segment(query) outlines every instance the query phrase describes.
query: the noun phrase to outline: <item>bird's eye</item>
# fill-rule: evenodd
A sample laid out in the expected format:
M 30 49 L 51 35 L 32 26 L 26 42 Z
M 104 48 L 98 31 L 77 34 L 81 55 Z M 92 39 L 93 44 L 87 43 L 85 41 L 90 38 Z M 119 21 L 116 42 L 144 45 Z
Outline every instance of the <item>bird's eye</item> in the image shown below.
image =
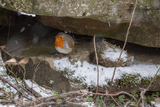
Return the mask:
M 62 36 L 59 37 L 62 39 Z

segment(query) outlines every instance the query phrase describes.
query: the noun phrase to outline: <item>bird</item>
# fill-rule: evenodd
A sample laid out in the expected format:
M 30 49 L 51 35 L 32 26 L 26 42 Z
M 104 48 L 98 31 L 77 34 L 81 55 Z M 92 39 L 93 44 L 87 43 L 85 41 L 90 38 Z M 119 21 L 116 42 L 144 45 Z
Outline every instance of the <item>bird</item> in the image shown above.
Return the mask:
M 75 50 L 74 45 L 75 47 L 75 42 L 71 35 L 61 32 L 59 32 L 56 36 L 54 44 L 56 50 L 60 53 L 64 54 L 68 54 L 72 52 L 72 50 Z

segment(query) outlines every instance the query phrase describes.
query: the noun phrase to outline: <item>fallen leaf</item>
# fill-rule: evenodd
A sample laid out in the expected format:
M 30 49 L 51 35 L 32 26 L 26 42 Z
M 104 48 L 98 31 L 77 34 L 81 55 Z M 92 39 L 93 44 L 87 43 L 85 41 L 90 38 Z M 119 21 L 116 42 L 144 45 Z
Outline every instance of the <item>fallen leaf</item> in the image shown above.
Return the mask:
M 29 58 L 24 58 L 17 63 L 21 65 L 25 65 L 29 62 Z
M 14 58 L 12 58 L 8 60 L 3 64 L 8 65 L 17 65 L 17 60 Z

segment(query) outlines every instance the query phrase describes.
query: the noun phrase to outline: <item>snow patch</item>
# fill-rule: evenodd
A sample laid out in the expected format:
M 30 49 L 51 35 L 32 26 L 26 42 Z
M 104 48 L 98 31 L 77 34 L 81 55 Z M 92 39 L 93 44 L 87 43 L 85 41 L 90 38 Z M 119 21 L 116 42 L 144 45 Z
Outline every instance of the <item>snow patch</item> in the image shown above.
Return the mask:
M 107 59 L 109 59 L 109 60 L 114 62 L 118 61 L 119 56 L 121 52 L 121 49 L 115 48 L 109 48 L 105 50 L 103 55 L 102 53 L 101 55 Z M 122 59 L 125 63 L 127 60 L 127 52 L 125 51 L 124 50 L 121 56 L 121 61 Z
M 2 1 L 0 1 L 0 5 L 3 6 L 7 5 L 5 4 L 7 3 L 2 3 Z
M 82 61 L 78 61 L 73 65 L 72 65 L 68 58 L 61 58 L 63 59 L 54 60 L 53 63 L 55 64 L 53 64 L 56 69 L 56 70 L 69 72 L 73 72 L 72 76 L 68 77 L 71 79 L 75 79 L 75 78 L 79 80 L 83 79 L 82 84 L 87 84 L 87 86 L 96 85 L 97 83 L 97 66 L 89 63 L 86 61 L 80 62 Z M 153 77 L 156 73 L 160 65 L 155 65 L 143 63 L 139 63 L 134 65 L 132 65 L 125 67 L 117 67 L 117 70 L 114 79 L 120 79 L 122 75 L 123 74 L 127 73 L 128 74 L 140 74 L 142 78 L 143 77 Z M 114 68 L 115 67 L 109 67 L 107 68 L 99 65 L 99 84 L 100 86 L 107 85 L 107 80 L 111 80 L 113 74 Z M 123 58 L 125 55 L 124 53 Z M 114 55 L 111 56 L 114 57 Z
M 156 107 L 160 107 L 160 102 L 152 101 L 151 100 L 151 104 L 155 106 Z
M 48 97 L 54 95 L 51 93 L 54 93 L 54 91 L 49 90 L 39 86 L 33 83 L 29 80 L 25 80 L 26 84 L 32 88 L 33 85 L 33 89 L 43 97 Z M 17 90 L 16 90 L 11 86 L 9 84 L 2 81 L 0 81 L 0 89 L 2 89 L 6 92 L 4 93 L 12 93 L 16 94 L 15 98 L 15 99 L 19 99 L 18 94 L 15 93 L 17 93 Z M 6 70 L 3 64 L 2 66 L 1 64 L 0 69 L 0 75 L 11 83 L 11 84 L 16 85 L 17 83 L 15 80 L 16 78 L 9 76 L 6 72 Z M 22 83 L 22 81 L 18 81 L 17 79 L 18 83 L 18 84 L 23 86 Z M 3 63 L 2 59 L 0 56 L 0 63 Z M 5 105 L 10 107 L 13 105 Z M 1 52 L 0 55 L 1 56 Z M 25 101 L 25 98 L 24 99 Z M 1 107 L 1 104 L 0 106 Z
M 94 102 L 83 102 L 80 104 L 84 104 L 82 105 L 89 107 L 94 107 L 95 106 Z
M 15 107 L 17 106 L 13 105 L 8 104 L 4 105 L 0 104 L 0 107 Z
M 118 17 L 116 20 L 116 23 L 118 26 L 121 22 L 121 18 Z
M 51 93 L 55 93 L 53 91 L 46 89 L 37 85 L 33 83 L 29 80 L 25 80 L 25 83 L 31 88 L 33 88 L 33 90 L 40 94 L 42 97 L 48 97 L 54 95 Z
M 116 14 L 117 12 L 117 7 L 115 5 L 112 9 L 112 14 Z

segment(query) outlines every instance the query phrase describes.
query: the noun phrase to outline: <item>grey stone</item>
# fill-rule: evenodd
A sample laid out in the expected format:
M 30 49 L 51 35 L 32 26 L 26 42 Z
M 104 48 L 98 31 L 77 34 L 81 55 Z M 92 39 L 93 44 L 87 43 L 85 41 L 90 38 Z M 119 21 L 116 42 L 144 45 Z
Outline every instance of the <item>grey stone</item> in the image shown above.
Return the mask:
M 89 35 L 93 36 L 94 35 L 102 37 L 106 37 L 124 41 L 126 33 L 134 6 L 134 2 L 131 0 L 125 1 L 127 0 L 122 0 L 118 1 L 114 0 L 79 0 L 81 1 L 73 0 L 48 0 L 47 2 L 44 0 L 16 0 L 13 2 L 9 0 L 5 0 L 0 2 L 0 6 L 14 11 L 20 12 L 24 12 L 33 14 L 40 15 L 38 19 L 44 24 L 50 27 L 78 34 L 85 35 Z M 160 0 L 154 0 L 150 1 L 146 0 L 140 1 L 138 1 L 137 6 L 133 20 L 133 23 L 131 27 L 129 36 L 127 41 L 129 42 L 149 47 L 160 47 L 160 18 L 159 20 L 160 14 Z

